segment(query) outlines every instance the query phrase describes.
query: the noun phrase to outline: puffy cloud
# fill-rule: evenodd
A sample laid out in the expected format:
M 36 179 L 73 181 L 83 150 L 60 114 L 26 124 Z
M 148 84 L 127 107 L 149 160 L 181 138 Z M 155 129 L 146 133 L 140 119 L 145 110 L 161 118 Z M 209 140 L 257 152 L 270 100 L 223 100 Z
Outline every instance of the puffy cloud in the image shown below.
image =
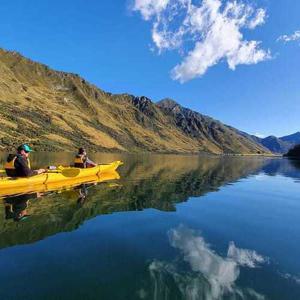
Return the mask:
M 214 252 L 204 238 L 193 230 L 184 226 L 180 226 L 169 231 L 169 236 L 170 244 L 181 252 L 183 259 L 190 267 L 191 271 L 187 268 L 182 269 L 182 264 L 181 260 L 177 258 L 174 262 L 166 262 L 155 260 L 149 265 L 149 269 L 154 288 L 152 290 L 154 295 L 154 299 L 162 298 L 172 290 L 180 294 L 182 299 L 209 299 L 214 300 L 227 298 L 234 299 L 252 299 L 263 300 L 264 296 L 248 288 L 241 288 L 235 285 L 240 273 L 240 267 L 248 267 L 253 268 L 258 264 L 266 261 L 262 256 L 251 250 L 237 248 L 232 241 L 229 245 L 227 257 L 223 257 Z
M 169 2 L 169 0 L 135 0 L 133 10 L 140 11 L 142 15 L 145 20 L 149 20 L 152 16 L 160 14 L 167 6 Z
M 234 260 L 238 265 L 245 266 L 252 268 L 255 268 L 257 264 L 265 262 L 265 258 L 256 252 L 252 250 L 244 249 L 237 248 L 234 243 L 235 242 L 230 242 L 227 254 L 227 258 L 228 257 Z
M 260 9 L 257 10 L 256 15 L 252 20 L 251 19 L 248 25 L 249 28 L 252 29 L 256 28 L 256 27 L 265 23 L 266 13 L 266 11 L 265 10 L 260 8 Z
M 245 266 L 253 268 L 257 265 L 266 261 L 264 257 L 252 250 L 237 248 L 233 242 L 230 242 L 227 253 L 227 258 L 223 258 L 215 253 L 200 235 L 197 235 L 195 231 L 181 225 L 177 228 L 170 231 L 169 235 L 172 246 L 179 249 L 183 252 L 185 260 L 189 262 L 194 271 L 199 271 L 207 277 L 214 277 L 219 279 L 217 281 L 227 285 L 235 281 L 239 274 L 238 270 L 238 266 Z
M 203 0 L 198 6 L 192 3 L 192 0 L 135 0 L 135 10 L 140 11 L 144 19 L 148 20 L 153 19 L 152 39 L 159 52 L 166 50 L 178 49 L 184 56 L 182 62 L 175 66 L 171 72 L 172 78 L 181 82 L 184 82 L 200 76 L 204 75 L 209 68 L 217 64 L 223 60 L 227 60 L 230 69 L 234 70 L 238 64 L 255 64 L 270 58 L 270 52 L 265 50 L 260 47 L 260 42 L 256 41 L 246 41 L 241 30 L 243 28 L 253 29 L 265 22 L 266 12 L 263 8 L 256 9 L 248 4 L 242 2 L 232 1 L 228 1 L 222 5 L 221 0 Z M 184 52 L 183 48 L 190 48 L 188 52 Z
M 283 35 L 278 38 L 277 41 L 291 42 L 292 41 L 300 40 L 300 30 L 296 31 L 293 34 L 289 35 Z

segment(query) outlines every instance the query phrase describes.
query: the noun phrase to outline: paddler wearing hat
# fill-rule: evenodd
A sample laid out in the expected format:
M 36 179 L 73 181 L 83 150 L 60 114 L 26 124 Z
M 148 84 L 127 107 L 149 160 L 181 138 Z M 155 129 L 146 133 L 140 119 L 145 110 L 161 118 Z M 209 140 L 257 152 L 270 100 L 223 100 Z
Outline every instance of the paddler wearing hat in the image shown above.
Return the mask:
M 17 149 L 17 150 L 16 154 L 9 154 L 5 166 L 5 171 L 6 169 L 7 176 L 14 177 L 29 177 L 44 173 L 46 170 L 44 169 L 32 170 L 30 165 L 29 156 L 31 151 L 32 153 L 32 150 L 29 145 L 25 144 L 21 144 Z

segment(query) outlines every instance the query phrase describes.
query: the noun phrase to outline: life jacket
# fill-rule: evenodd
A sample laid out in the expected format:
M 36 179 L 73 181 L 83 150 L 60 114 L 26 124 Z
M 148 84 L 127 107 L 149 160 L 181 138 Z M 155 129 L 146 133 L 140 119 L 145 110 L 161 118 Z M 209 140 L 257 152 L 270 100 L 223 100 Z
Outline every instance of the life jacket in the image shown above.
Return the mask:
M 14 164 L 17 157 L 15 154 L 9 154 L 7 160 L 7 161 L 4 166 L 7 176 L 11 177 L 15 177 L 16 175 L 16 169 Z
M 74 160 L 74 167 L 79 168 L 86 168 L 85 158 L 84 155 L 80 154 L 76 155 L 76 156 Z
M 17 159 L 17 155 L 13 154 L 9 154 L 7 160 L 7 161 L 4 166 L 4 168 L 6 172 L 7 176 L 12 177 L 16 177 L 17 175 L 17 174 L 15 166 L 15 160 Z M 31 167 L 30 161 L 28 158 L 27 160 L 27 164 L 30 169 Z

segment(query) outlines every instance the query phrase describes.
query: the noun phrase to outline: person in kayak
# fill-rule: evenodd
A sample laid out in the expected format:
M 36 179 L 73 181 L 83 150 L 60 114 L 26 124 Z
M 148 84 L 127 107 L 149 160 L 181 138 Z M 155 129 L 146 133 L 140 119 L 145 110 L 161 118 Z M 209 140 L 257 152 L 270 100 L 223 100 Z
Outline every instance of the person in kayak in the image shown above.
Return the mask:
M 74 163 L 74 167 L 79 168 L 89 168 L 97 166 L 97 164 L 92 161 L 88 158 L 87 153 L 85 149 L 86 148 L 79 148 L 78 153 L 75 157 Z
M 44 169 L 32 170 L 30 166 L 29 155 L 32 150 L 27 144 L 22 144 L 17 148 L 17 152 L 14 156 L 14 154 L 9 154 L 7 161 L 5 165 L 5 168 L 7 176 L 12 177 L 29 177 L 44 173 L 46 170 Z

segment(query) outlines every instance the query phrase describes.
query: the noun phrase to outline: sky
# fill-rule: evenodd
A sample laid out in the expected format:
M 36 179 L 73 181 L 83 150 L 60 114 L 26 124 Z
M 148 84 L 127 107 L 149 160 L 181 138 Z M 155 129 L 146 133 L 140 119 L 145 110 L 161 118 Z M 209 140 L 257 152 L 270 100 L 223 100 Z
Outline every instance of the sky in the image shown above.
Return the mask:
M 251 134 L 262 136 L 272 135 L 281 136 L 300 131 L 300 1 L 296 0 L 126 0 L 103 1 L 95 0 L 50 0 L 17 0 L 1 2 L 0 37 L 0 47 L 9 50 L 14 50 L 33 60 L 43 63 L 55 69 L 76 73 L 105 91 L 116 93 L 127 93 L 139 96 L 147 96 L 155 102 L 165 98 L 172 98 L 182 105 L 214 118 Z

